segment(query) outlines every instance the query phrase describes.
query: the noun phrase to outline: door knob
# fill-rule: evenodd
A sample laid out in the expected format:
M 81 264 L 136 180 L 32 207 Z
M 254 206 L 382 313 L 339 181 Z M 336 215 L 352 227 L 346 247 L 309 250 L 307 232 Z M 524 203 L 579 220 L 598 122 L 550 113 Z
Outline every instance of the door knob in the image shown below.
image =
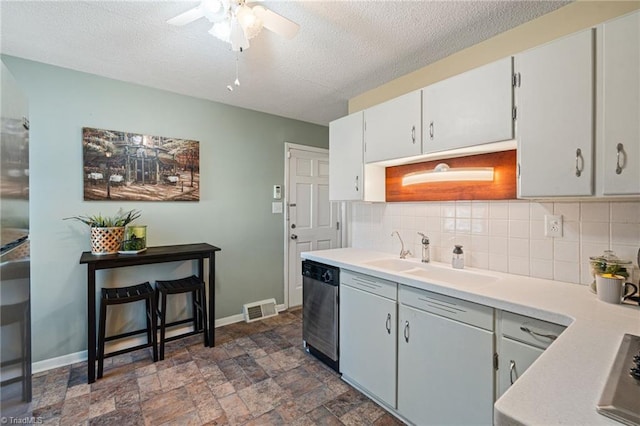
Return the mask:
M 295 234 L 291 234 L 290 238 L 293 240 L 297 240 L 298 236 Z

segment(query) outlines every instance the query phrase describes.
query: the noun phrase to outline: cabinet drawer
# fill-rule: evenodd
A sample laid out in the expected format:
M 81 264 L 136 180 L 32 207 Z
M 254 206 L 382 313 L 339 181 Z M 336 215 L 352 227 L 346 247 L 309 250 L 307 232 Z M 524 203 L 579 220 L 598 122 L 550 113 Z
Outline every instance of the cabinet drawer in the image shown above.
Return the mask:
M 399 297 L 400 303 L 428 312 L 458 321 L 488 330 L 493 331 L 494 327 L 494 310 L 490 307 L 470 302 L 407 286 L 401 285 L 399 291 Z
M 560 335 L 565 328 L 564 326 L 525 316 L 509 312 L 503 311 L 501 321 L 502 335 L 510 337 L 516 340 L 542 348 L 546 348 L 554 341 L 556 337 Z
M 384 297 L 394 300 L 397 300 L 397 283 L 385 280 L 375 277 L 346 270 L 342 270 L 340 278 L 341 285 L 346 285 Z

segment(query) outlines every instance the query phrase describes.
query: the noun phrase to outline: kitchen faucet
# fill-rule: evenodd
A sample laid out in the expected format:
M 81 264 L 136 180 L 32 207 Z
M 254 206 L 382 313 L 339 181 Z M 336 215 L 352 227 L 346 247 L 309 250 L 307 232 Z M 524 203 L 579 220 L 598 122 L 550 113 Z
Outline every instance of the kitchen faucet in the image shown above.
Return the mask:
M 404 243 L 398 231 L 393 231 L 391 235 L 392 237 L 394 234 L 397 235 L 400 240 L 401 244 L 400 258 L 403 259 L 405 259 L 407 255 L 411 255 L 412 253 L 411 254 L 410 250 L 405 250 Z
M 422 247 L 422 263 L 426 263 L 430 262 L 429 239 L 425 234 L 424 234 L 420 232 L 417 233 L 422 237 L 421 241 Z

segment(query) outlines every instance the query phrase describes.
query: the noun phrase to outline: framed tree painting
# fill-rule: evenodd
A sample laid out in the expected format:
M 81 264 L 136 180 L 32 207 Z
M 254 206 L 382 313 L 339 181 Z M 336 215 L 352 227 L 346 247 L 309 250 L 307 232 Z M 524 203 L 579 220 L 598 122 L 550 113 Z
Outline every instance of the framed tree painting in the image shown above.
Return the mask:
M 199 201 L 199 141 L 197 141 L 84 127 L 82 136 L 83 154 L 84 200 L 175 201 Z

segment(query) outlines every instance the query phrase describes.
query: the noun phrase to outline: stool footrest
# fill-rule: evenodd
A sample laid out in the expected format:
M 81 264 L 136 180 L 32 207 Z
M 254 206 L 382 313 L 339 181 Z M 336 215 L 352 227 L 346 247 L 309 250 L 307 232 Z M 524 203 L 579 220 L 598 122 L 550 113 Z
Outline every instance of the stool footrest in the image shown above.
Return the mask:
M 164 339 L 164 342 L 168 342 L 180 339 L 186 337 L 203 333 L 203 330 L 198 330 L 200 331 L 193 331 L 182 334 L 176 336 L 168 337 Z
M 124 333 L 119 334 L 110 336 L 104 338 L 105 342 L 110 341 L 116 340 L 127 337 L 133 336 L 139 334 L 146 333 L 148 332 L 146 328 L 142 329 Z
M 146 343 L 144 344 L 139 345 L 132 347 L 130 347 L 116 351 L 104 354 L 104 358 L 107 358 L 115 356 L 145 348 L 152 347 L 155 345 L 152 343 Z

